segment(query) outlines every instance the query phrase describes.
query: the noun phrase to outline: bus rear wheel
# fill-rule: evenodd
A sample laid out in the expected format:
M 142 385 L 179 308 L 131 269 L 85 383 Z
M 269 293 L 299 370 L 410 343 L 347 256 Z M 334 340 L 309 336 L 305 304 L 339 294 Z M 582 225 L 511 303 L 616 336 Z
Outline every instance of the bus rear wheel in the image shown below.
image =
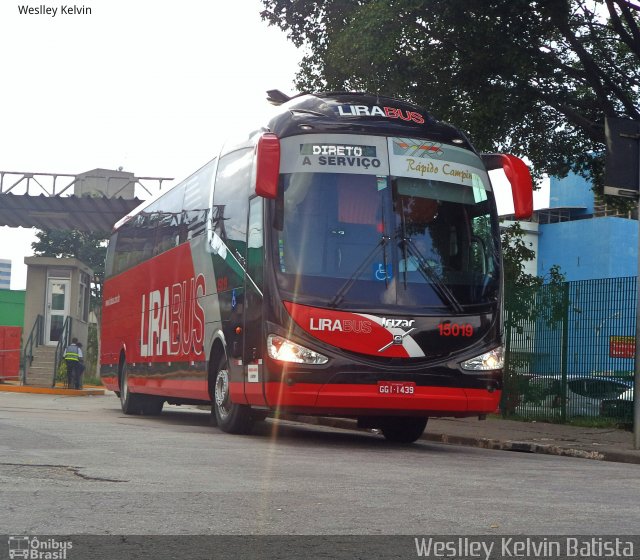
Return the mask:
M 131 415 L 139 415 L 143 413 L 145 404 L 143 395 L 131 393 L 128 384 L 128 373 L 126 360 L 121 363 L 120 374 L 120 396 L 121 408 L 124 414 Z
M 230 395 L 230 386 L 228 366 L 226 360 L 223 356 L 219 361 L 216 371 L 214 383 L 212 409 L 218 427 L 225 432 L 236 434 L 245 434 L 250 432 L 253 424 L 253 420 L 250 407 L 246 405 L 242 405 L 232 402 Z
M 407 444 L 413 443 L 420 438 L 426 427 L 428 418 L 396 417 L 390 417 L 384 419 L 381 424 L 380 429 L 384 437 L 389 441 L 394 443 Z

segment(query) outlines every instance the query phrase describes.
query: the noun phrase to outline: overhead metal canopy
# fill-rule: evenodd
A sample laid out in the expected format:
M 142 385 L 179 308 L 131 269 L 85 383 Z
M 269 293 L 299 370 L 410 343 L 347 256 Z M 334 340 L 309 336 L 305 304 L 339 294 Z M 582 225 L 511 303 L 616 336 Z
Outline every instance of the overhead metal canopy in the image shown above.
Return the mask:
M 143 182 L 152 181 L 159 184 L 160 190 L 164 181 L 171 181 L 171 178 L 135 177 L 132 173 L 101 169 L 96 169 L 79 175 L 0 171 L 0 226 L 35 228 L 50 230 L 78 230 L 88 232 L 110 232 L 115 224 L 144 201 L 134 197 L 136 186 L 140 188 L 143 195 L 153 195 Z M 39 194 L 32 194 L 35 189 Z
M 143 200 L 137 199 L 78 197 L 74 196 L 62 197 L 55 197 L 24 195 L 0 194 L 0 226 L 21 227 L 29 228 L 33 227 L 49 230 L 77 230 L 89 232 L 110 232 L 114 224 L 140 204 Z

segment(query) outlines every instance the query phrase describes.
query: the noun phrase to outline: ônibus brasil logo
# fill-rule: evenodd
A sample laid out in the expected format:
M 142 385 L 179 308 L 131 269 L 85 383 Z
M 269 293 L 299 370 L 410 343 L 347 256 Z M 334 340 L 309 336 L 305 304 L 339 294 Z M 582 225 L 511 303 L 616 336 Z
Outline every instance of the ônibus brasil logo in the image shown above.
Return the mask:
M 10 559 L 56 560 L 65 560 L 69 558 L 68 551 L 72 549 L 73 545 L 71 541 L 64 541 L 52 538 L 40 539 L 38 537 L 20 536 L 11 536 L 8 538 L 9 556 Z

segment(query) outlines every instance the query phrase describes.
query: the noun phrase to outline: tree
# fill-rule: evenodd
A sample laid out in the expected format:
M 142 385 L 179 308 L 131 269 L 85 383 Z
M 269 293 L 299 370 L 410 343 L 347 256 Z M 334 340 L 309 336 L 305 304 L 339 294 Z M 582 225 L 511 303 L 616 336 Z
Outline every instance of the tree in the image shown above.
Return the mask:
M 524 232 L 519 223 L 516 222 L 502 229 L 501 243 L 502 245 L 505 288 L 505 330 L 516 328 L 526 321 L 534 321 L 541 317 L 550 325 L 557 323 L 562 317 L 561 297 L 560 290 L 546 290 L 545 295 L 549 300 L 546 305 L 538 305 L 535 300 L 543 285 L 559 288 L 565 281 L 565 277 L 562 273 L 558 265 L 551 266 L 547 278 L 529 274 L 525 271 L 524 263 L 535 259 L 535 251 L 528 247 L 524 239 Z
M 262 18 L 288 32 L 291 41 L 307 50 L 295 85 L 301 90 L 366 90 L 413 101 L 430 110 L 438 118 L 452 122 L 467 131 L 480 151 L 504 151 L 529 157 L 537 172 L 561 177 L 571 170 L 591 177 L 599 188 L 602 181 L 605 115 L 640 119 L 640 4 L 628 0 L 404 0 L 263 0 Z

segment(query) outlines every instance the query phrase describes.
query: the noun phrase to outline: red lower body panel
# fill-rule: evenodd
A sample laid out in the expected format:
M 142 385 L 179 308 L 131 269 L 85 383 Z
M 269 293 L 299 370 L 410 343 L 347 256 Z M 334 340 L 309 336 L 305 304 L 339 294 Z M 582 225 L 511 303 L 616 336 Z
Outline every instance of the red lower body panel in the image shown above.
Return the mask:
M 414 393 L 409 395 L 397 395 L 381 394 L 377 385 L 348 384 L 329 384 L 323 385 L 299 383 L 292 386 L 280 383 L 267 383 L 266 390 L 267 401 L 270 407 L 289 409 L 301 412 L 321 414 L 340 414 L 356 416 L 360 414 L 371 414 L 377 412 L 389 414 L 393 413 L 434 416 L 471 416 L 496 412 L 501 396 L 501 391 L 447 387 L 416 387 Z
M 135 377 L 131 376 L 129 379 L 129 387 L 131 392 L 184 399 L 195 400 L 209 401 L 208 384 L 206 379 L 195 379 L 193 380 L 157 378 L 153 377 Z M 102 381 L 106 388 L 113 391 L 119 391 L 120 389 L 117 377 L 102 377 Z
M 102 376 L 101 380 L 103 384 L 106 388 L 107 389 L 111 391 L 119 391 L 119 385 L 117 376 L 112 376 L 106 377 Z
M 379 414 L 398 414 L 432 416 L 471 416 L 496 412 L 500 401 L 502 391 L 478 389 L 447 387 L 415 387 L 413 394 L 403 395 L 382 394 L 377 385 L 349 384 L 321 384 L 299 383 L 290 386 L 285 383 L 266 383 L 265 390 L 267 407 L 305 414 L 325 414 L 351 416 Z M 209 397 L 206 379 L 187 380 L 146 377 L 131 377 L 129 382 L 132 391 L 162 396 L 207 401 Z M 241 404 L 247 403 L 243 383 L 230 383 L 230 390 L 232 401 Z M 115 391 L 119 390 L 117 377 L 103 377 L 102 381 L 108 389 Z

